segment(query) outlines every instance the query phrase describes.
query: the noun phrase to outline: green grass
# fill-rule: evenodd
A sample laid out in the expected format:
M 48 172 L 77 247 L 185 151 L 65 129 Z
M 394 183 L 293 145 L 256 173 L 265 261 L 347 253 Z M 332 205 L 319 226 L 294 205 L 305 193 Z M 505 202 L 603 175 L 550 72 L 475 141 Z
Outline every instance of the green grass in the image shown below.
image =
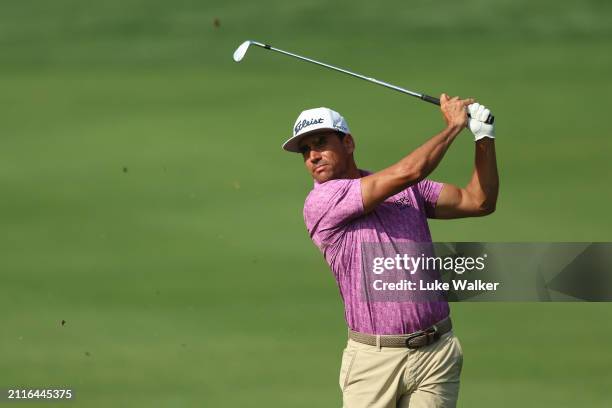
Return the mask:
M 357 160 L 362 167 L 377 170 L 395 161 L 442 127 L 441 115 L 430 106 L 376 86 L 255 49 L 240 65 L 230 61 L 238 43 L 250 37 L 423 92 L 473 95 L 492 107 L 497 118 L 498 149 L 502 188 L 497 212 L 489 218 L 431 222 L 432 234 L 437 241 L 611 241 L 610 138 L 607 124 L 612 66 L 612 7 L 605 1 L 390 2 L 260 2 L 140 1 L 64 2 L 3 2 L 0 6 L 0 104 L 1 108 L 0 177 L 0 308 L 2 312 L 0 387 L 68 385 L 76 390 L 75 406 L 96 407 L 119 406 L 255 406 L 304 407 L 341 405 L 337 379 L 345 332 L 341 303 L 327 267 L 305 232 L 300 209 L 311 184 L 299 158 L 279 150 L 300 109 L 328 105 L 345 114 L 357 141 Z M 466 355 L 460 407 L 609 406 L 611 307 L 606 304 L 473 304 L 452 304 L 454 320 Z M 456 142 L 432 178 L 462 184 L 468 180 L 474 155 L 468 133 Z

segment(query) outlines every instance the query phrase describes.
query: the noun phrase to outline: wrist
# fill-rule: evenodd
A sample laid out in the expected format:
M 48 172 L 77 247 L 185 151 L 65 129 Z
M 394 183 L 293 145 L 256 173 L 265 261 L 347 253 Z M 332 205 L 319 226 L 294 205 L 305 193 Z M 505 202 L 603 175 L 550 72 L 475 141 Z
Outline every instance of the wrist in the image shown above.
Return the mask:
M 457 136 L 463 129 L 465 127 L 459 124 L 447 124 L 445 131 L 446 132 L 454 136 Z
M 475 142 L 478 143 L 490 143 L 494 141 L 495 139 L 496 138 L 492 135 L 483 135 L 481 136 L 475 136 Z

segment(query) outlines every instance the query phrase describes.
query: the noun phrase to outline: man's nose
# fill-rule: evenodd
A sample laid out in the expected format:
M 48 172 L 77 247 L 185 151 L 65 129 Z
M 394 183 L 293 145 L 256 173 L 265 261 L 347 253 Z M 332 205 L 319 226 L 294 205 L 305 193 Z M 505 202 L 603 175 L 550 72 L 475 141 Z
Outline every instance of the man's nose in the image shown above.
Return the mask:
M 313 149 L 311 149 L 309 153 L 309 161 L 316 164 L 321 158 L 321 153 Z

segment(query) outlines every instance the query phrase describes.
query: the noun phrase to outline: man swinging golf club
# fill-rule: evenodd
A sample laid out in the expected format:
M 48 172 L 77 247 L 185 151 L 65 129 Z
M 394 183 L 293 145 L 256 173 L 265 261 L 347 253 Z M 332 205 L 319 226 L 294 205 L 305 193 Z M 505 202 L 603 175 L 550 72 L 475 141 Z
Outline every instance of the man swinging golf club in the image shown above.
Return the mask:
M 447 219 L 487 215 L 495 210 L 498 191 L 498 179 L 494 142 L 494 125 L 486 122 L 491 112 L 471 99 L 450 98 L 444 93 L 440 99 L 441 111 L 445 121 L 444 129 L 396 163 L 374 174 L 359 169 L 354 159 L 355 142 L 343 117 L 328 108 L 310 109 L 302 112 L 295 123 L 292 137 L 282 145 L 285 150 L 302 154 L 305 166 L 316 183 L 304 203 L 304 219 L 311 239 L 322 252 L 336 279 L 345 308 L 345 317 L 349 330 L 349 339 L 342 358 L 340 381 L 345 407 L 454 407 L 457 402 L 463 355 L 459 342 L 453 334 L 447 301 L 425 302 L 369 302 L 361 296 L 361 243 L 432 242 L 426 218 Z M 465 188 L 426 179 L 440 162 L 454 140 L 467 125 L 475 137 L 475 165 L 471 179 Z

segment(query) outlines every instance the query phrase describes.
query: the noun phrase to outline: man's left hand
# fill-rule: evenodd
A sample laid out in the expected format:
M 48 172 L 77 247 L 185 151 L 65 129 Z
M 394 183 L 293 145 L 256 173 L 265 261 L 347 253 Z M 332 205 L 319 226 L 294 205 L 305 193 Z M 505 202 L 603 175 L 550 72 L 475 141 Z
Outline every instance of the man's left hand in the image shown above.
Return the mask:
M 495 132 L 494 125 L 485 122 L 491 113 L 489 109 L 478 103 L 473 103 L 468 106 L 468 111 L 470 115 L 470 118 L 468 122 L 468 127 L 474 135 L 476 141 L 486 137 L 493 139 L 495 138 Z

